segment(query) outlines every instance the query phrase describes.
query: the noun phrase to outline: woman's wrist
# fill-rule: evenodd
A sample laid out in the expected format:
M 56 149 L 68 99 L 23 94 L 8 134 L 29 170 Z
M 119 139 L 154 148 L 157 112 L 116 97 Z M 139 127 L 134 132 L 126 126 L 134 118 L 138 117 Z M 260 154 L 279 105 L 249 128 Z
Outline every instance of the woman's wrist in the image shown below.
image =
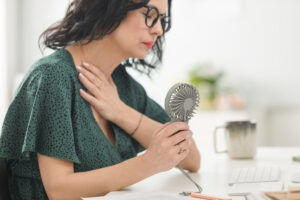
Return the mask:
M 192 172 L 196 172 L 200 169 L 201 157 L 200 152 L 199 152 L 195 142 L 193 138 L 191 141 L 193 141 L 192 142 L 189 154 L 188 155 L 185 159 L 180 162 L 180 166 L 183 168 L 188 170 Z
M 145 172 L 151 176 L 160 172 L 158 170 L 157 171 L 153 162 L 153 159 L 151 159 L 147 152 L 144 153 L 139 156 L 141 159 L 143 167 L 144 165 L 145 171 Z
M 109 120 L 116 124 L 124 130 L 130 135 L 133 135 L 138 130 L 141 125 L 143 116 L 142 113 L 139 112 L 132 108 L 123 102 L 118 105 L 117 111 L 112 118 L 112 120 Z
M 139 128 L 140 127 L 143 116 L 143 114 L 140 114 L 140 117 L 138 122 L 134 130 L 130 133 L 128 133 L 132 136 L 136 133 Z
M 128 105 L 124 103 L 124 102 L 120 100 L 120 103 L 117 105 L 115 105 L 115 109 L 114 109 L 115 111 L 112 116 L 110 120 L 112 122 L 118 125 L 124 120 L 124 117 L 126 117 L 126 112 L 128 112 Z

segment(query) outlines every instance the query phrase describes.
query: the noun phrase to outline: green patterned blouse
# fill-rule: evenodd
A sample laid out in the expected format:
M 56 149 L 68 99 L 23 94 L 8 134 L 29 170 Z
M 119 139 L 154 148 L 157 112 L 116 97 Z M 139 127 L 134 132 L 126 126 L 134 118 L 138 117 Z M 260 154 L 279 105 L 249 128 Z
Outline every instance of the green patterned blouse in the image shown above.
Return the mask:
M 135 156 L 144 149 L 138 142 L 131 137 L 123 130 L 115 124 L 110 123 L 115 136 L 116 141 L 114 145 L 108 140 L 97 123 L 94 117 L 89 103 L 82 98 L 79 93 L 80 88 L 87 89 L 78 81 L 78 75 L 71 54 L 66 50 L 62 48 L 52 54 L 41 59 L 33 65 L 25 76 L 17 90 L 13 100 L 8 110 L 3 124 L 0 141 L 0 158 L 6 159 L 8 165 L 9 175 L 9 187 L 12 200 L 19 200 L 48 199 L 42 183 L 37 160 L 36 152 L 44 155 L 74 162 L 74 171 L 79 172 L 92 170 L 109 166 L 119 163 Z M 112 74 L 113 79 L 118 89 L 119 95 L 123 102 L 154 120 L 164 123 L 170 120 L 164 111 L 158 104 L 148 97 L 143 87 L 127 73 L 124 66 L 120 65 Z

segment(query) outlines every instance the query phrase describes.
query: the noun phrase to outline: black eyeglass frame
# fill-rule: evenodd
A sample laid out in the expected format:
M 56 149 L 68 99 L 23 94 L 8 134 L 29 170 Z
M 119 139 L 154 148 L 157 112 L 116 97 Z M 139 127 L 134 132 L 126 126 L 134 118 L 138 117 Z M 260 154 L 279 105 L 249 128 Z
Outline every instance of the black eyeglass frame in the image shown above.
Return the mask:
M 170 24 L 170 17 L 166 15 L 162 14 L 160 14 L 158 8 L 154 6 L 150 6 L 146 5 L 143 7 L 147 8 L 147 12 L 145 16 L 145 22 L 146 26 L 150 28 L 154 27 L 158 20 L 160 16 L 161 20 L 161 23 L 164 34 L 165 33 L 170 30 L 170 26 L 169 25 L 166 29 L 166 24 Z M 149 14 L 152 9 L 154 9 L 156 11 L 157 15 L 157 17 L 155 18 L 150 26 L 148 24 L 148 20 Z

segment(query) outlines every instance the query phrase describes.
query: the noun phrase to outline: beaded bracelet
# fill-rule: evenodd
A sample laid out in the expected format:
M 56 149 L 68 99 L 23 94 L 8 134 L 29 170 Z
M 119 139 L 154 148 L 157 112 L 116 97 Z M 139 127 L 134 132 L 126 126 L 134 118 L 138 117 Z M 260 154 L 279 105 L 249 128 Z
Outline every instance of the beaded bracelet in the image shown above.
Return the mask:
M 130 135 L 133 136 L 139 127 L 141 123 L 143 115 L 142 113 L 137 126 L 134 130 Z

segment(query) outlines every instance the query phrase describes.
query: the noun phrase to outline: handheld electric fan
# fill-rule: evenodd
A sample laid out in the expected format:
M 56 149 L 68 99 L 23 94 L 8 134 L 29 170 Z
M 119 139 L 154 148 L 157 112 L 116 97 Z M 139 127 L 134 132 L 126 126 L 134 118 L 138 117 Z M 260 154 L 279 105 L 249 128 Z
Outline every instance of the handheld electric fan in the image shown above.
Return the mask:
M 188 123 L 188 122 L 192 117 L 197 106 L 198 106 L 200 97 L 199 96 L 198 90 L 192 85 L 185 83 L 176 83 L 168 92 L 165 101 L 165 108 L 166 112 L 171 119 L 171 122 L 181 121 L 184 122 Z
M 167 94 L 165 101 L 165 108 L 167 115 L 171 118 L 171 122 L 175 122 L 180 121 L 187 123 L 192 118 L 196 108 L 198 106 L 200 98 L 198 91 L 194 86 L 186 83 L 178 83 L 171 87 Z M 200 194 L 202 190 L 201 186 L 196 183 L 178 164 L 177 167 L 188 179 L 194 183 Z

